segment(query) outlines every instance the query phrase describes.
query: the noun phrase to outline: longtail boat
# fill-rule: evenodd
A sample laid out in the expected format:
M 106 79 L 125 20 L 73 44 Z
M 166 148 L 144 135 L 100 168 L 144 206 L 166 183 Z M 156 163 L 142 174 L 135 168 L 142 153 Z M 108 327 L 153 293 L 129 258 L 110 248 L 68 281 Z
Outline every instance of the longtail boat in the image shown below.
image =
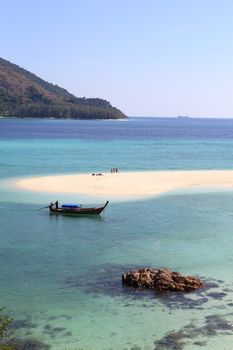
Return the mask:
M 59 205 L 57 200 L 55 203 L 51 203 L 48 207 L 49 207 L 50 213 L 63 214 L 83 215 L 97 215 L 101 214 L 106 207 L 108 205 L 109 201 L 106 202 L 104 206 L 98 207 L 84 207 L 80 204 L 64 204 L 60 206 Z

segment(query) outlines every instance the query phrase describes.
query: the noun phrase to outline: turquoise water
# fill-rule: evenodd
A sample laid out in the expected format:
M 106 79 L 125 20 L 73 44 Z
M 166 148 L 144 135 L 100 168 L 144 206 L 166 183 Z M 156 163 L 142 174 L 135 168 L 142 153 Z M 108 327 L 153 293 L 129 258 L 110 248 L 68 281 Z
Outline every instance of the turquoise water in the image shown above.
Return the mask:
M 0 294 L 1 304 L 15 319 L 15 334 L 20 339 L 41 342 L 36 348 L 43 349 L 47 344 L 52 349 L 131 350 L 198 349 L 232 349 L 233 311 L 233 256 L 233 214 L 232 210 L 233 192 L 214 189 L 210 192 L 189 191 L 165 195 L 148 200 L 122 202 L 115 202 L 110 198 L 110 204 L 102 218 L 51 217 L 46 210 L 37 210 L 55 198 L 45 193 L 33 193 L 12 188 L 11 183 L 14 179 L 29 176 L 83 172 L 105 172 L 116 166 L 122 171 L 177 169 L 232 169 L 233 149 L 233 121 L 150 119 L 124 121 L 88 122 L 81 121 L 0 120 L 0 277 L 1 285 Z M 121 286 L 121 275 L 130 268 L 141 266 L 169 267 L 182 273 L 198 275 L 204 279 L 208 288 L 184 296 L 176 293 L 161 295 L 130 291 Z M 73 200 L 72 196 L 57 192 L 59 201 Z M 78 201 L 99 202 L 103 199 L 79 197 Z

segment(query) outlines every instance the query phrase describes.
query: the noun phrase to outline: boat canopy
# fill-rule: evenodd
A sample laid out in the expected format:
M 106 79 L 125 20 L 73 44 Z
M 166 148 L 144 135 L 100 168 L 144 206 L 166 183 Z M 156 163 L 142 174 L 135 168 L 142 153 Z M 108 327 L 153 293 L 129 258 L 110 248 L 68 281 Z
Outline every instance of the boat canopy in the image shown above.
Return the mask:
M 81 204 L 64 204 L 63 203 L 62 208 L 80 208 L 81 206 Z

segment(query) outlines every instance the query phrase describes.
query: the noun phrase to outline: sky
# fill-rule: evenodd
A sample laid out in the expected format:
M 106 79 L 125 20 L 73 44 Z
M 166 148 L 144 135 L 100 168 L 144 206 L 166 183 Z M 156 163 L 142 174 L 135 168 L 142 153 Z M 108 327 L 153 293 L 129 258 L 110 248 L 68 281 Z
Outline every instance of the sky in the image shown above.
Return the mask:
M 97 97 L 105 99 L 129 116 L 168 116 L 186 115 L 196 117 L 233 117 L 233 0 L 65 0 L 0 0 L 1 17 L 0 26 L 0 56 L 34 73 L 47 81 L 57 84 L 79 97 Z

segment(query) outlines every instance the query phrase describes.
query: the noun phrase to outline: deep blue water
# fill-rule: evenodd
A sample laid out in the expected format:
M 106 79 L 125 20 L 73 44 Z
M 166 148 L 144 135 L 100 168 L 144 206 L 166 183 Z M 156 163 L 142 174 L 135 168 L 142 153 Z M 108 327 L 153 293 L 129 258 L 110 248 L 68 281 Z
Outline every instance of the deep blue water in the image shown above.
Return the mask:
M 0 138 L 3 139 L 79 139 L 105 141 L 110 141 L 122 139 L 125 140 L 136 140 L 185 139 L 233 139 L 233 119 L 216 119 L 192 118 L 188 119 L 176 118 L 145 118 L 130 118 L 126 121 L 102 120 L 87 121 L 71 120 L 43 120 L 39 119 L 32 120 L 24 119 L 20 120 L 14 119 L 1 119 Z
M 146 200 L 131 202 L 111 202 L 102 218 L 75 218 L 49 216 L 47 210 L 38 211 L 39 207 L 47 204 L 51 199 L 49 194 L 28 192 L 11 188 L 8 183 L 9 179 L 38 175 L 104 171 L 116 166 L 122 171 L 192 169 L 233 169 L 233 120 L 207 119 L 133 118 L 127 121 L 106 121 L 36 120 L 0 119 L 0 284 L 0 303 L 17 321 L 16 336 L 26 340 L 37 340 L 49 345 L 53 349 L 124 350 L 141 349 L 145 350 L 196 349 L 232 349 L 233 295 L 232 271 L 233 267 L 233 213 L 233 191 L 193 192 L 174 193 Z M 192 293 L 183 297 L 179 294 L 160 296 L 126 291 L 121 285 L 121 275 L 129 268 L 146 265 L 171 268 L 186 274 L 200 275 L 210 287 L 198 293 Z

